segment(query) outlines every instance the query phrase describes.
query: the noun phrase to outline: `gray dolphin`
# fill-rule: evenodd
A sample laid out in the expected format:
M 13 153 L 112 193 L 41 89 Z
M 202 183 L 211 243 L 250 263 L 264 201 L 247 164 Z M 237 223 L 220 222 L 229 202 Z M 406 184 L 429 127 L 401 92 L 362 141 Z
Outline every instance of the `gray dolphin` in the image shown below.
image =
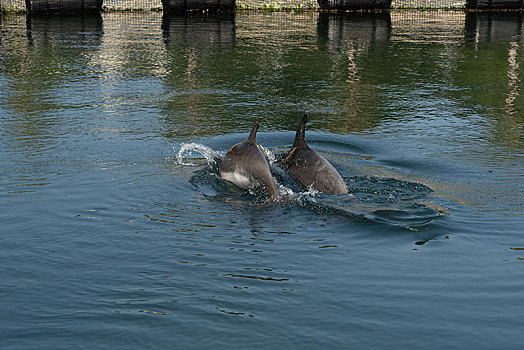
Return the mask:
M 256 144 L 256 133 L 260 123 L 256 123 L 246 141 L 239 143 L 230 148 L 220 163 L 219 170 L 222 178 L 242 188 L 246 189 L 258 184 L 262 185 L 272 198 L 270 199 L 279 199 L 275 181 L 271 173 L 267 156 L 263 149 Z
M 298 126 L 292 149 L 287 154 L 282 163 L 299 182 L 306 188 L 311 187 L 320 192 L 332 194 L 343 194 L 348 192 L 345 182 L 337 171 L 326 159 L 319 155 L 306 144 L 305 139 L 305 125 L 308 118 L 307 112 L 300 120 Z

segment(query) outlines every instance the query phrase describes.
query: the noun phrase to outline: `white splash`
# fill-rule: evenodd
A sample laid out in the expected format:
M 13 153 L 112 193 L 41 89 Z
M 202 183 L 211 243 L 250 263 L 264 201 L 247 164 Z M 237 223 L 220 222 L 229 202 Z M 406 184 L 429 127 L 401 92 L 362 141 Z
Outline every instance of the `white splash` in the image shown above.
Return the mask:
M 290 188 L 289 188 L 284 185 L 277 182 L 277 187 L 278 191 L 281 196 L 299 204 L 303 204 L 309 202 L 317 203 L 316 197 L 319 192 L 311 187 L 306 191 L 294 191 Z
M 276 162 L 276 158 L 274 153 L 272 151 L 265 147 L 261 145 L 258 146 L 266 153 L 266 154 L 269 160 L 270 165 L 272 165 Z
M 207 163 L 215 163 L 215 158 L 221 156 L 217 152 L 210 148 L 206 146 L 192 142 L 192 143 L 183 143 L 177 153 L 177 160 L 179 165 L 190 166 L 195 166 L 199 164 L 188 162 L 184 162 L 184 159 L 191 158 L 196 159 L 196 157 L 192 157 L 193 152 L 199 153 L 206 159 Z M 176 152 L 176 148 L 173 148 L 175 152 Z M 185 156 L 186 152 L 188 155 Z

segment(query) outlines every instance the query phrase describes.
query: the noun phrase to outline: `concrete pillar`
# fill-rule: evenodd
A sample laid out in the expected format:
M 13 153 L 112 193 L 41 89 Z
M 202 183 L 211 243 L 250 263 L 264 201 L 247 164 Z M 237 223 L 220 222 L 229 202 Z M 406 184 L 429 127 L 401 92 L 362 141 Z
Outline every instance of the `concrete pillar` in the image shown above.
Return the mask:
M 164 12 L 175 12 L 200 11 L 206 10 L 213 11 L 233 11 L 236 5 L 235 0 L 162 0 Z
M 391 8 L 391 0 L 318 0 L 318 3 L 321 9 L 342 11 L 345 10 L 358 10 L 387 9 Z
M 494 9 L 523 9 L 523 0 L 466 0 L 466 9 L 483 9 L 487 10 Z
M 102 7 L 102 0 L 26 0 L 26 6 L 29 11 L 35 13 L 78 13 L 97 12 L 101 11 Z

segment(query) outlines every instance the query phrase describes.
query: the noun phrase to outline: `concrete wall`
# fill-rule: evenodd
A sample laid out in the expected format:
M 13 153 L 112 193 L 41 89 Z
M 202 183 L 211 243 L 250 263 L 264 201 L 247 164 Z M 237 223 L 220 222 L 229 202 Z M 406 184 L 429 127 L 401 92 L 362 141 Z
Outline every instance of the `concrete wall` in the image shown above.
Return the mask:
M 235 0 L 162 0 L 163 6 L 164 11 L 169 12 L 175 12 L 193 10 L 212 10 L 231 11 L 235 9 Z
M 26 0 L 26 5 L 28 10 L 32 12 L 43 13 L 70 13 L 93 12 L 97 12 L 101 11 L 102 5 L 102 0 Z
M 321 9 L 338 10 L 349 10 L 372 9 L 387 9 L 391 8 L 391 0 L 318 0 L 319 5 Z
M 154 8 L 159 10 L 164 6 L 168 10 L 177 8 L 182 9 L 199 9 L 220 6 L 229 9 L 237 5 L 253 9 L 262 8 L 268 4 L 273 4 L 278 8 L 300 7 L 305 8 L 317 7 L 317 0 L 206 0 L 104 0 L 103 4 L 106 8 L 118 10 L 135 9 L 149 10 Z M 389 3 L 393 8 L 404 7 L 420 7 L 439 8 L 460 7 L 464 6 L 469 9 L 524 9 L 524 0 L 392 0 L 319 0 L 319 8 L 340 10 L 349 9 L 376 8 L 387 8 Z M 33 12 L 57 12 L 63 9 L 67 12 L 98 11 L 101 7 L 102 0 L 27 0 Z M 21 11 L 26 9 L 26 0 L 4 0 L 0 0 L 0 8 L 4 9 Z
M 256 9 L 260 9 L 269 7 L 275 9 L 287 9 L 291 8 L 314 9 L 320 8 L 316 0 L 236 0 L 236 6 L 243 8 Z M 161 10 L 163 6 L 162 0 L 103 0 L 103 7 L 109 10 L 143 10 L 148 11 L 152 9 L 157 10 Z M 465 0 L 392 0 L 391 5 L 394 8 L 462 8 L 465 4 Z M 26 9 L 25 0 L 0 0 L 0 8 L 14 10 L 22 11 Z
M 523 9 L 523 0 L 466 0 L 466 8 L 471 9 Z

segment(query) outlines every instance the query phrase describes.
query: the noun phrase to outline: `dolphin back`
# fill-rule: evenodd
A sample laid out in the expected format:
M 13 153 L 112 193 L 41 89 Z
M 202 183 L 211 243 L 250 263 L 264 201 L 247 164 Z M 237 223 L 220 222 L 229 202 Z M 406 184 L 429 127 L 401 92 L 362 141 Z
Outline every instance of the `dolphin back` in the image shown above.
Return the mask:
M 283 163 L 296 180 L 301 183 L 304 188 L 312 188 L 322 193 L 335 194 L 341 194 L 348 193 L 347 187 L 343 179 L 336 169 L 323 157 L 319 155 L 313 150 L 309 148 L 293 148 L 286 157 Z
M 334 194 L 343 194 L 349 192 L 343 179 L 337 171 L 326 159 L 319 155 L 306 144 L 305 139 L 305 125 L 308 119 L 308 114 L 306 113 L 301 118 L 298 125 L 294 142 L 293 147 L 287 154 L 284 159 L 283 163 L 296 180 L 297 179 L 305 188 L 312 188 L 320 192 Z
M 242 188 L 248 188 L 260 183 L 267 191 L 272 199 L 280 198 L 276 187 L 276 183 L 271 173 L 269 164 L 266 153 L 256 144 L 256 133 L 260 124 L 256 123 L 251 132 L 247 140 L 235 145 L 226 153 L 219 166 L 220 173 L 222 178 Z

